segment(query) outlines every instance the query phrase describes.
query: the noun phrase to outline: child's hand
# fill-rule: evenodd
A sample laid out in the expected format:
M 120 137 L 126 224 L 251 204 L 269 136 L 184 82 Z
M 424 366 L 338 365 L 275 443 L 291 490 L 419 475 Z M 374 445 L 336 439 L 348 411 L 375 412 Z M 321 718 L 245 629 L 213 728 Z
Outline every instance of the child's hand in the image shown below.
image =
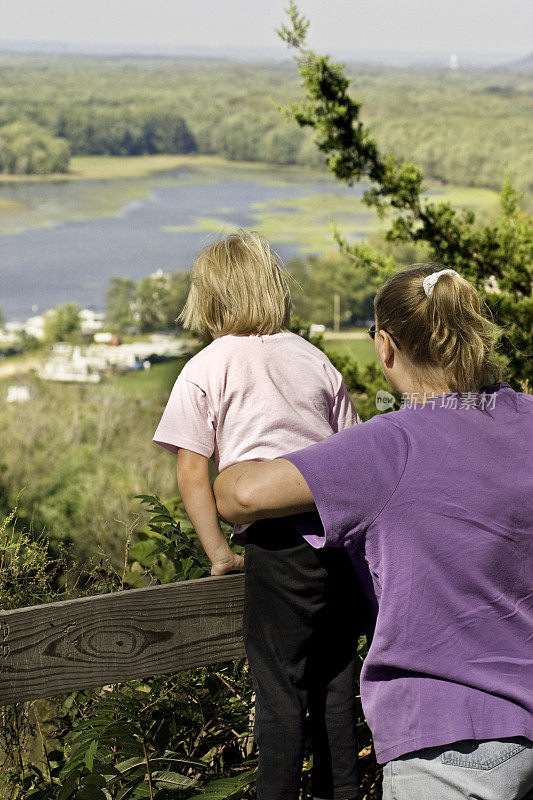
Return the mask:
M 214 576 L 220 576 L 230 572 L 239 572 L 244 570 L 244 561 L 243 557 L 232 552 L 231 556 L 221 561 L 212 562 L 211 575 Z

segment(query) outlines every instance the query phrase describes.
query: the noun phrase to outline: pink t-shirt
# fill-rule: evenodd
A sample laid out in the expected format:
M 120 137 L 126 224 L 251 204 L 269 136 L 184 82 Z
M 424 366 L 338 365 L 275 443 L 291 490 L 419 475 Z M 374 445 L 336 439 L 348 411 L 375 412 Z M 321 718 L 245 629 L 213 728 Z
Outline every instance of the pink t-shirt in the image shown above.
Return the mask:
M 281 332 L 272 335 L 254 336 L 227 335 L 216 339 L 186 363 L 176 381 L 153 439 L 158 444 L 175 453 L 181 447 L 213 459 L 219 471 L 242 460 L 269 460 L 317 442 L 360 421 L 341 376 L 324 353 L 301 337 L 290 332 Z
M 301 337 L 290 332 L 281 332 L 276 334 L 260 336 L 226 335 L 215 340 L 186 363 L 176 381 L 153 439 L 158 444 L 173 452 L 183 448 L 213 459 L 219 471 L 242 460 L 269 460 L 320 441 L 361 421 L 351 401 L 341 376 L 324 353 Z M 238 544 L 245 544 L 245 531 L 248 525 L 233 527 L 232 538 Z

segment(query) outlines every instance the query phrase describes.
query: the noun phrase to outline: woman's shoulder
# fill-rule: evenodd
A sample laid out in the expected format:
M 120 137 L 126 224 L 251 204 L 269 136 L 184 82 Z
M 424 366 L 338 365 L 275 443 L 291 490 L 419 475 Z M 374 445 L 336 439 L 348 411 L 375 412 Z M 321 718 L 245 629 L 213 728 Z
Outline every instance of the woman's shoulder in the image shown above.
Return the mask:
M 390 455 L 394 453 L 402 462 L 407 456 L 410 444 L 410 438 L 409 431 L 397 417 L 395 412 L 379 413 L 369 419 L 335 434 L 326 440 L 330 445 L 332 450 L 343 452 L 347 455 L 351 452 L 358 453 L 365 451 Z

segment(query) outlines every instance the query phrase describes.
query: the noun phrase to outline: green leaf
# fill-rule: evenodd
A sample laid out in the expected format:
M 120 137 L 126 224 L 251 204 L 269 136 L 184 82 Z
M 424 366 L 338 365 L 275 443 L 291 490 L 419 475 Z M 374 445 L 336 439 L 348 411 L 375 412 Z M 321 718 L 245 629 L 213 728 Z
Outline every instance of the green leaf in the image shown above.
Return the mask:
M 155 495 L 153 496 L 140 494 L 135 496 L 135 499 L 140 499 L 144 502 L 147 502 L 153 504 L 160 504 L 161 502 L 159 498 Z
M 108 800 L 105 794 L 97 787 L 88 786 L 83 788 L 76 794 L 76 800 Z
M 203 800 L 232 800 L 239 797 L 243 791 L 255 781 L 257 770 L 253 769 L 232 778 L 227 778 L 217 779 L 208 783 L 205 788 L 205 792 L 200 795 Z
M 62 705 L 62 709 L 65 711 L 70 709 L 75 699 L 76 695 L 76 693 L 72 693 L 65 699 Z
M 92 769 L 92 774 L 116 776 L 122 774 L 112 764 L 108 764 L 98 763 L 94 762 Z
M 146 766 L 143 762 L 142 768 L 138 767 L 132 771 L 128 771 L 127 778 L 125 773 L 119 774 L 108 779 L 107 784 L 108 787 L 112 786 L 120 782 L 127 781 L 128 786 L 132 787 L 145 780 L 146 776 Z
M 117 768 L 120 773 L 124 773 L 133 768 L 138 766 L 145 765 L 146 763 L 144 758 L 137 757 L 133 757 L 128 759 L 117 764 Z
M 97 774 L 91 774 L 81 777 L 80 783 L 84 786 L 94 786 L 98 788 L 102 788 L 105 787 L 107 782 L 103 775 Z
M 130 548 L 129 554 L 131 559 L 139 561 L 143 565 L 151 563 L 155 558 L 154 552 L 158 545 L 153 540 L 145 540 L 138 542 Z
M 189 788 L 197 785 L 197 781 L 193 779 L 175 772 L 163 771 L 152 771 L 152 777 L 158 786 L 171 787 Z
M 94 740 L 90 743 L 85 756 L 84 761 L 87 766 L 88 770 L 91 771 L 93 766 L 94 759 L 98 748 L 98 740 Z
M 166 751 L 164 755 L 150 758 L 150 763 L 152 764 L 162 762 L 169 762 L 182 764 L 193 767 L 204 769 L 209 766 L 203 761 L 190 757 L 167 751 Z
M 121 789 L 116 796 L 115 800 L 126 800 L 132 795 L 134 788 L 133 786 L 126 786 Z
M 69 777 L 65 780 L 61 789 L 58 795 L 57 800 L 68 800 L 76 789 L 78 785 L 78 774 Z
M 135 788 L 135 790 L 131 796 L 133 800 L 143 800 L 146 798 L 150 798 L 151 796 L 150 790 L 148 786 L 140 785 Z
M 193 580 L 205 576 L 205 571 L 199 567 L 198 567 L 191 569 L 189 573 L 189 579 Z

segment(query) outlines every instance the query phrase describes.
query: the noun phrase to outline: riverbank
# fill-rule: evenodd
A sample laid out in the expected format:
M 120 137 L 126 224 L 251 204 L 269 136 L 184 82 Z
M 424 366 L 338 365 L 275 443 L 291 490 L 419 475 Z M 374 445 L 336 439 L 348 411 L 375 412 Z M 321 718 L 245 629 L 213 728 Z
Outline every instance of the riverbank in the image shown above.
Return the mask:
M 316 250 L 316 229 L 321 227 L 323 233 L 328 221 L 351 229 L 355 215 L 357 232 L 365 235 L 373 232 L 380 226 L 375 213 L 363 204 L 360 195 L 366 183 L 358 184 L 351 190 L 336 181 L 326 170 L 268 164 L 264 162 L 237 162 L 219 156 L 189 155 L 99 156 L 73 157 L 69 173 L 49 175 L 0 175 L 0 209 L 3 218 L 0 233 L 5 234 L 58 225 L 67 222 L 104 218 L 124 214 L 132 204 L 150 200 L 152 192 L 159 187 L 217 185 L 224 183 L 251 182 L 282 189 L 307 185 L 313 191 L 290 198 L 282 190 L 279 197 L 266 197 L 253 205 L 256 226 L 268 237 L 282 239 L 293 236 L 295 227 L 300 239 L 309 239 L 310 250 Z M 457 207 L 467 207 L 479 213 L 486 213 L 496 208 L 498 196 L 493 190 L 433 182 L 428 182 L 429 193 Z M 197 208 L 195 222 L 166 226 L 167 232 L 220 231 L 236 225 L 232 216 L 233 206 L 225 205 L 219 209 L 221 215 L 214 220 Z M 280 205 L 284 214 L 279 215 Z
M 0 173 L 0 185 L 12 183 L 40 183 L 85 180 L 106 180 L 147 177 L 158 173 L 190 166 L 200 169 L 232 166 L 237 170 L 255 171 L 261 173 L 268 171 L 272 173 L 288 173 L 307 174 L 311 177 L 324 174 L 324 170 L 310 169 L 294 165 L 278 165 L 261 162 L 231 161 L 220 156 L 189 154 L 185 155 L 158 154 L 154 155 L 124 156 L 75 156 L 71 158 L 69 172 L 40 175 L 17 175 Z

